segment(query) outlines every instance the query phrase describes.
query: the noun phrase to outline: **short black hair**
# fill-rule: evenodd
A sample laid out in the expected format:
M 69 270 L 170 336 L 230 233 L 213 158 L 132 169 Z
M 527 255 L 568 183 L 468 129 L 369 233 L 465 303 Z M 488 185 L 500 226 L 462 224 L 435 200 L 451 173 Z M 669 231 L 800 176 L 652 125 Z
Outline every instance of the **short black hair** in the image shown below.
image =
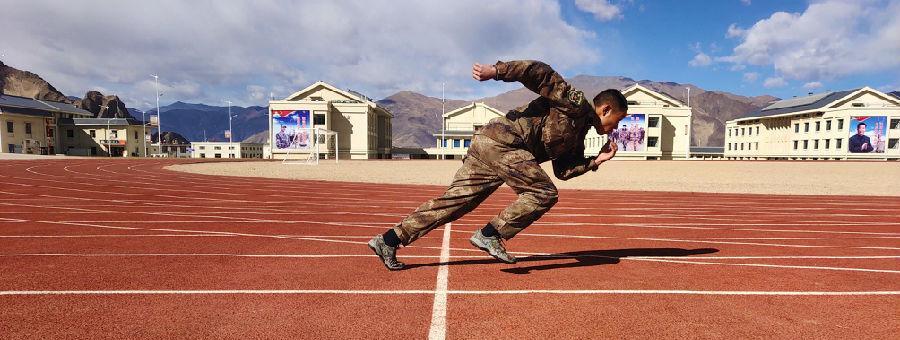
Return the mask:
M 858 124 L 858 128 L 860 126 L 868 126 L 864 123 L 862 122 Z
M 593 104 L 595 107 L 605 103 L 610 105 L 614 107 L 618 110 L 623 112 L 627 112 L 628 106 L 627 100 L 623 94 L 619 90 L 613 89 L 608 89 L 603 91 L 596 95 L 593 99 Z

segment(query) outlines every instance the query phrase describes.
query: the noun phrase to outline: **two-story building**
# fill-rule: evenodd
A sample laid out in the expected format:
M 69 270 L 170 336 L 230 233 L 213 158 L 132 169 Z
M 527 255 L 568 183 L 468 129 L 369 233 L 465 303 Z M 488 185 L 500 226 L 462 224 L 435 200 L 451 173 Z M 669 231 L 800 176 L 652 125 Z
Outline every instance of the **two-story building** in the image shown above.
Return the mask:
M 39 100 L 0 93 L 0 136 L 0 153 L 54 154 L 65 150 L 59 146 L 65 139 L 60 137 L 60 120 L 78 118 L 93 117 L 91 112 L 77 108 L 70 104 Z
M 327 83 L 319 81 L 281 100 L 273 100 L 269 102 L 269 147 L 272 158 L 278 159 L 307 157 L 312 153 L 318 152 L 320 158 L 337 154 L 340 158 L 361 159 L 385 159 L 391 157 L 392 128 L 391 124 L 392 114 L 369 98 L 355 91 L 339 89 Z M 332 140 L 333 134 L 319 134 L 318 130 L 336 132 L 336 140 Z
M 822 93 L 777 101 L 758 111 L 726 123 L 725 142 L 725 156 L 729 159 L 830 160 L 861 159 L 900 159 L 900 98 L 867 87 L 857 89 Z
M 261 143 L 235 142 L 192 142 L 190 150 L 192 158 L 230 158 L 234 159 L 245 158 L 263 158 L 264 154 L 264 148 L 265 144 Z

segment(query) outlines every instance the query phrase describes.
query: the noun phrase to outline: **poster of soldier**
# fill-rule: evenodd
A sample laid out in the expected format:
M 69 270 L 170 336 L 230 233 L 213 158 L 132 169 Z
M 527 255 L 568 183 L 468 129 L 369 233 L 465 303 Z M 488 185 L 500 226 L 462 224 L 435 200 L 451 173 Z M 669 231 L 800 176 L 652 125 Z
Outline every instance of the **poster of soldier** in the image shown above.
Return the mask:
M 309 110 L 272 110 L 272 116 L 273 150 L 284 150 L 291 149 L 298 150 L 307 149 L 311 148 L 313 143 L 311 138 L 312 132 L 311 115 Z
M 645 140 L 646 134 L 646 114 L 630 114 L 619 123 L 619 127 L 612 132 L 609 137 L 617 143 L 620 151 L 644 151 L 646 148 Z

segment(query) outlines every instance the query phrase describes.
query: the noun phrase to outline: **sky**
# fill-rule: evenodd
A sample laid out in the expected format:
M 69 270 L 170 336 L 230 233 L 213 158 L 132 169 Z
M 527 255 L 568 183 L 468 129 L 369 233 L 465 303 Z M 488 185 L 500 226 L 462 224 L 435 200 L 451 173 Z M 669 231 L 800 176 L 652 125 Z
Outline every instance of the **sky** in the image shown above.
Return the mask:
M 119 95 L 129 106 L 145 110 L 155 106 L 155 84 L 151 74 L 159 75 L 162 105 L 178 101 L 224 106 L 227 99 L 240 106 L 265 105 L 270 95 L 279 100 L 319 80 L 379 99 L 405 89 L 440 98 L 443 84 L 447 98 L 472 99 L 494 95 L 519 87 L 514 83 L 476 82 L 470 78 L 471 63 L 518 59 L 544 60 L 566 77 L 582 74 L 689 83 L 703 88 L 751 96 L 767 94 L 783 98 L 821 92 L 869 86 L 881 90 L 900 90 L 900 0 L 825 0 L 805 1 L 717 0 L 652 1 L 646 0 L 552 0 L 438 1 L 374 0 L 292 1 L 282 0 L 224 1 L 200 0 L 116 1 L 0 0 L 4 13 L 0 26 L 0 59 L 8 65 L 39 74 L 67 95 L 82 97 L 89 89 Z

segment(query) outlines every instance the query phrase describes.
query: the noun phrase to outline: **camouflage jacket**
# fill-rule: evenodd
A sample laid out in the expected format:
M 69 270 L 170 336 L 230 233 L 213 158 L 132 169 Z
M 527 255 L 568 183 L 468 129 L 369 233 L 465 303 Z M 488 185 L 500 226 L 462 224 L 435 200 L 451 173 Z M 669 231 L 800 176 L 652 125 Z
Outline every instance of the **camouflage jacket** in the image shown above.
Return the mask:
M 583 92 L 568 85 L 563 78 L 548 65 L 538 61 L 516 61 L 502 62 L 498 61 L 496 65 L 497 73 L 495 79 L 507 82 L 517 81 L 541 96 L 526 105 L 510 111 L 503 117 L 495 118 L 481 128 L 480 133 L 498 142 L 530 151 L 538 163 L 552 160 L 555 177 L 565 180 L 578 176 L 590 170 L 591 158 L 584 158 L 584 140 L 587 133 L 597 118 L 592 104 L 584 98 Z

